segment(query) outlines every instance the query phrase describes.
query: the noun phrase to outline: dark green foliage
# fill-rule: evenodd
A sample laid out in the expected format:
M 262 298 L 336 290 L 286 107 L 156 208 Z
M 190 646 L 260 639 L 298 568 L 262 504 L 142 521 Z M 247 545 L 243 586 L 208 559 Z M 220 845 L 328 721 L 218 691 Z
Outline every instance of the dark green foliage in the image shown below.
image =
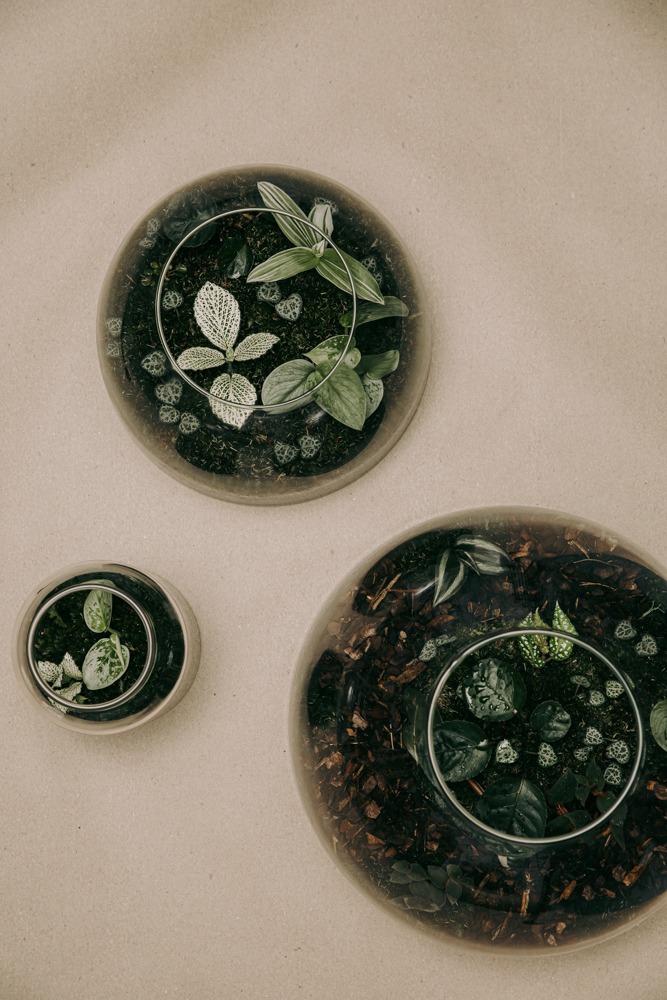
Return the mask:
M 547 742 L 554 742 L 562 738 L 569 731 L 571 724 L 571 717 L 559 702 L 552 700 L 544 701 L 534 709 L 530 717 L 530 725 L 535 729 L 539 730 L 541 739 Z
M 465 697 L 470 709 L 477 718 L 501 722 L 509 719 L 525 704 L 526 690 L 522 677 L 510 664 L 494 658 L 489 658 L 480 661 L 468 671 L 463 682 Z
M 434 729 L 433 738 L 435 754 L 443 779 L 448 782 L 460 781 L 474 776 L 484 769 L 492 755 L 492 748 L 481 728 L 470 722 L 456 721 L 440 722 Z
M 479 820 L 493 828 L 518 837 L 531 838 L 539 838 L 544 835 L 547 817 L 547 806 L 543 795 L 539 788 L 524 778 L 507 778 L 496 781 L 487 788 L 477 802 L 475 813 Z

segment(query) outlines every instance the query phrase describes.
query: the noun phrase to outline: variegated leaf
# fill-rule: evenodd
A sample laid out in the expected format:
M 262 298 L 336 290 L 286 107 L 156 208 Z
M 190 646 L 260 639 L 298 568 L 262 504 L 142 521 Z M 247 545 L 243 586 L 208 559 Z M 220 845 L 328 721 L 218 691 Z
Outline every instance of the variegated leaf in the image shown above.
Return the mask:
M 223 350 L 233 347 L 238 335 L 241 319 L 239 306 L 235 297 L 225 289 L 208 281 L 199 291 L 195 299 L 194 310 L 195 318 L 203 333 L 210 341 Z
M 92 589 L 88 594 L 84 603 L 83 612 L 85 622 L 89 629 L 95 633 L 99 633 L 107 631 L 111 622 L 113 597 L 111 593 L 107 591 Z
M 523 635 L 518 640 L 519 649 L 522 656 L 530 665 L 536 668 L 541 668 L 543 664 L 541 643 L 537 640 L 544 640 L 545 636 Z M 544 623 L 537 627 L 535 622 L 532 611 L 519 623 L 519 627 L 527 628 L 538 627 L 544 627 Z
M 328 204 L 315 204 L 308 215 L 309 220 L 324 233 L 328 237 L 332 236 L 334 227 L 331 206 Z M 313 233 L 313 240 L 319 239 L 319 234 Z
M 49 661 L 37 661 L 37 669 L 40 676 L 45 683 L 52 685 L 57 682 L 62 675 L 62 667 Z
M 234 360 L 239 361 L 250 360 L 262 356 L 278 342 L 280 338 L 272 334 L 265 332 L 251 335 L 243 340 L 234 351 Z
M 209 391 L 221 399 L 220 403 L 210 401 L 212 412 L 223 422 L 238 428 L 242 427 L 248 418 L 249 412 L 231 404 L 240 403 L 252 405 L 256 402 L 257 394 L 251 383 L 244 376 L 237 374 L 231 376 L 226 373 L 216 378 Z
M 309 360 L 295 359 L 279 366 L 270 373 L 265 380 L 262 387 L 262 402 L 267 405 L 282 403 L 301 395 L 307 391 L 307 381 L 310 375 L 315 369 L 313 364 Z
M 272 282 L 284 279 L 311 269 L 317 266 L 319 258 L 315 255 L 311 249 L 302 247 L 295 247 L 280 252 L 274 255 L 254 268 L 247 277 L 247 282 Z
M 75 680 L 82 680 L 82 673 L 76 664 L 72 656 L 68 653 L 66 653 L 60 665 L 65 675 Z
M 346 346 L 348 340 L 348 336 L 343 334 L 333 336 L 322 342 L 310 351 L 304 353 L 306 357 L 316 364 L 323 362 L 328 362 L 335 363 Z M 352 339 L 350 347 L 345 357 L 345 364 L 352 368 L 356 369 L 361 360 L 361 355 L 359 350 L 355 348 L 355 340 Z
M 400 355 L 398 350 L 391 350 L 378 355 L 367 355 L 361 358 L 356 370 L 359 375 L 366 374 L 370 377 L 376 379 L 380 379 L 394 371 L 399 365 Z
M 271 182 L 258 182 L 258 189 L 265 205 L 270 209 L 277 209 L 286 211 L 299 218 L 293 219 L 279 215 L 274 216 L 278 225 L 287 238 L 297 247 L 311 247 L 317 240 L 317 235 L 308 224 L 308 220 L 305 214 L 286 192 Z
M 64 688 L 57 692 L 59 696 L 69 701 L 73 701 L 75 697 L 81 693 L 82 687 L 81 681 L 75 681 L 66 688 Z M 106 641 L 105 639 L 100 641 Z
M 384 300 L 376 281 L 367 269 L 352 257 L 341 251 L 343 257 L 351 273 L 357 297 L 383 305 Z M 317 270 L 319 274 L 347 293 L 352 295 L 352 290 L 347 273 L 336 251 L 329 247 L 317 261 Z
M 565 660 L 569 658 L 573 649 L 573 643 L 567 640 L 553 637 L 549 641 L 549 650 L 553 659 L 559 661 Z M 556 602 L 553 619 L 552 627 L 556 630 L 571 634 L 576 636 L 578 634 L 574 626 L 568 617 L 560 607 L 559 603 Z
M 406 317 L 409 311 L 407 307 L 400 299 L 390 296 L 384 296 L 382 305 L 373 303 L 363 303 L 357 307 L 356 327 L 378 319 L 397 316 Z M 352 326 L 353 312 L 350 310 L 342 315 L 339 320 L 342 326 L 347 327 Z
M 442 553 L 436 569 L 435 578 L 435 589 L 433 599 L 433 607 L 449 599 L 462 587 L 468 572 L 467 568 L 456 556 L 452 549 L 448 547 Z
M 88 650 L 82 668 L 83 681 L 90 690 L 98 690 L 110 686 L 125 672 L 129 664 L 130 656 L 129 649 L 125 646 L 120 644 L 117 636 L 101 639 Z
M 371 377 L 366 373 L 360 378 L 366 395 L 366 419 L 376 411 L 383 397 L 384 391 L 384 385 L 382 381 Z
M 184 350 L 177 359 L 177 363 L 180 368 L 188 370 L 201 370 L 219 366 L 226 363 L 227 359 L 225 354 L 220 351 L 205 347 L 195 347 Z

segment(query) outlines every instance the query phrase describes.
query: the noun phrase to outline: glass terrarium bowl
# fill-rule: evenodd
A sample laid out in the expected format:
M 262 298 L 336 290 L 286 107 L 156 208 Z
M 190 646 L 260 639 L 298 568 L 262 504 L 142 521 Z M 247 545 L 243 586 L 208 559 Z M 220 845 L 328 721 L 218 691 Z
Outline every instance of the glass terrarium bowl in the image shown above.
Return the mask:
M 309 172 L 285 167 L 252 165 L 225 170 L 194 181 L 161 200 L 131 229 L 109 269 L 101 295 L 98 318 L 98 348 L 105 384 L 121 416 L 141 447 L 160 467 L 185 484 L 227 501 L 254 504 L 282 504 L 316 498 L 348 484 L 375 465 L 398 440 L 414 414 L 426 381 L 432 349 L 422 286 L 407 251 L 389 224 L 361 198 L 335 182 Z M 288 389 L 271 373 L 285 365 L 296 378 Z M 280 255 L 286 270 L 273 281 L 268 262 Z M 284 277 L 296 258 L 296 273 Z
M 326 847 L 342 870 L 374 899 L 402 919 L 445 940 L 511 954 L 540 954 L 573 950 L 612 936 L 649 914 L 667 897 L 667 828 L 664 818 L 667 784 L 667 586 L 664 569 L 638 548 L 594 524 L 558 512 L 517 508 L 490 508 L 453 514 L 409 532 L 359 568 L 339 587 L 318 619 L 303 650 L 293 692 L 291 730 L 294 764 L 304 804 Z
M 42 583 L 27 599 L 17 619 L 11 646 L 15 673 L 32 704 L 52 722 L 74 731 L 97 735 L 114 734 L 137 727 L 167 712 L 184 696 L 193 681 L 199 665 L 200 643 L 198 626 L 188 603 L 172 585 L 126 566 L 102 562 L 70 566 Z

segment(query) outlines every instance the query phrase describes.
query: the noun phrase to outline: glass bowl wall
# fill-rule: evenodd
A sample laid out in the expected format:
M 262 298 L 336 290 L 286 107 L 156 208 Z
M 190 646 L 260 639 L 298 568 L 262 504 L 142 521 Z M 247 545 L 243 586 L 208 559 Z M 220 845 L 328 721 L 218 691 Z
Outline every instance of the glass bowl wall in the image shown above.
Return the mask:
M 430 360 L 431 336 L 421 284 L 407 251 L 389 224 L 364 200 L 337 183 L 310 172 L 279 166 L 245 166 L 207 175 L 166 196 L 143 217 L 126 237 L 107 273 L 98 312 L 98 350 L 105 383 L 113 401 L 138 444 L 152 460 L 176 479 L 209 495 L 238 503 L 281 504 L 317 498 L 352 482 L 378 462 L 398 440 L 412 418 L 424 388 Z M 209 399 L 178 376 L 164 356 L 155 319 L 155 295 L 162 268 L 180 239 L 206 218 L 235 209 L 264 206 L 256 184 L 265 180 L 283 189 L 307 214 L 317 202 L 333 206 L 333 243 L 371 268 L 383 295 L 401 299 L 408 311 L 407 316 L 389 316 L 357 327 L 354 336 L 363 354 L 378 354 L 393 348 L 401 351 L 398 368 L 383 379 L 384 395 L 378 408 L 357 431 L 333 419 L 313 400 L 287 413 L 266 412 L 258 404 L 241 428 L 224 423 L 212 413 Z M 266 330 L 295 343 L 294 359 L 330 336 L 350 332 L 339 323 L 341 314 L 352 307 L 352 299 L 313 271 L 279 282 L 284 301 L 297 293 L 303 299 L 303 312 L 295 322 L 281 318 L 272 302 L 257 300 L 258 284 L 246 285 L 244 275 L 230 281 L 218 259 L 222 245 L 233 233 L 253 247 L 256 259 L 268 225 L 289 248 L 268 210 L 204 227 L 178 253 L 166 275 L 161 314 L 167 337 L 177 322 L 196 330 L 192 309 L 198 288 L 209 280 L 241 296 L 242 333 Z M 325 303 L 320 320 L 319 300 Z
M 517 954 L 570 951 L 612 936 L 649 914 L 664 901 L 667 887 L 667 750 L 667 660 L 667 584 L 664 571 L 651 557 L 604 528 L 558 512 L 520 508 L 493 508 L 452 514 L 407 533 L 350 575 L 323 609 L 302 651 L 293 692 L 291 730 L 294 765 L 304 805 L 328 852 L 344 872 L 372 898 L 407 923 L 459 944 Z M 466 649 L 482 645 L 500 657 L 500 642 L 511 643 L 528 696 L 567 698 L 573 726 L 565 739 L 550 744 L 558 763 L 539 759 L 540 733 L 527 723 L 506 722 L 519 761 L 499 763 L 500 733 L 471 715 L 469 721 L 489 729 L 493 755 L 474 778 L 448 782 L 455 808 L 429 765 L 429 708 L 442 676 Z M 511 776 L 529 767 L 563 836 L 519 850 L 475 829 L 475 803 L 505 767 Z M 536 666 L 521 656 L 514 633 L 559 642 L 564 633 L 551 627 L 559 604 L 580 638 L 566 659 L 554 657 L 550 646 Z M 443 552 L 468 553 L 473 538 L 503 551 L 507 567 L 493 575 L 469 564 L 455 586 L 456 567 L 450 563 L 448 579 L 438 578 Z M 581 775 L 581 805 L 572 794 L 550 796 L 557 779 L 568 770 Z M 639 726 L 615 718 L 624 684 L 637 707 Z M 588 832 L 567 817 L 587 809 Z M 599 768 L 597 782 L 584 793 L 590 769 Z M 546 628 L 530 626 L 536 609 Z
M 200 639 L 196 620 L 186 600 L 171 584 L 126 566 L 100 562 L 80 564 L 66 568 L 43 583 L 28 597 L 16 621 L 12 643 L 13 664 L 16 676 L 32 704 L 50 721 L 74 731 L 97 735 L 113 734 L 134 728 L 162 715 L 179 702 L 192 684 L 199 665 Z M 136 644 L 126 675 L 108 689 L 114 698 L 94 692 L 102 700 L 92 705 L 90 696 L 83 704 L 65 700 L 59 694 L 65 684 L 50 688 L 39 675 L 38 660 L 60 663 L 68 651 L 72 655 L 81 635 L 86 650 L 98 638 L 85 624 L 82 609 L 86 594 L 97 586 L 113 593 L 112 625 L 119 608 L 134 615 L 135 622 L 126 621 Z M 79 655 L 74 657 L 80 671 L 83 657 Z M 121 642 L 127 642 L 122 629 L 115 625 L 121 633 Z

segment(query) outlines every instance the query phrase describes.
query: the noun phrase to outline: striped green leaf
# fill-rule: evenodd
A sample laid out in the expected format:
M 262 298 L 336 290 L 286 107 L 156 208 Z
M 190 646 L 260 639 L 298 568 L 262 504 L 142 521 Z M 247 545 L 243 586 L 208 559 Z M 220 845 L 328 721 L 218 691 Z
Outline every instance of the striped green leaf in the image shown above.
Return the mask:
M 285 216 L 275 215 L 274 217 L 278 225 L 286 237 L 297 247 L 311 247 L 318 239 L 317 234 L 308 224 L 308 220 L 306 215 L 284 190 L 269 182 L 258 182 L 258 188 L 263 201 L 268 209 L 276 209 L 289 212 L 299 217 L 298 219 L 292 219 Z
M 400 299 L 390 296 L 385 296 L 382 304 L 373 302 L 360 304 L 357 310 L 356 327 L 378 319 L 396 316 L 404 317 L 408 315 L 408 308 Z M 352 326 L 353 313 L 351 309 L 338 319 L 343 328 Z
M 319 259 L 312 250 L 301 247 L 297 247 L 279 252 L 254 268 L 247 277 L 247 282 L 268 282 L 281 280 L 316 267 Z
M 368 270 L 352 257 L 341 251 L 343 257 L 349 268 L 357 297 L 366 300 L 383 305 L 384 301 L 377 283 Z M 318 273 L 349 294 L 352 294 L 352 288 L 347 274 L 336 251 L 329 247 L 317 261 L 317 269 Z

